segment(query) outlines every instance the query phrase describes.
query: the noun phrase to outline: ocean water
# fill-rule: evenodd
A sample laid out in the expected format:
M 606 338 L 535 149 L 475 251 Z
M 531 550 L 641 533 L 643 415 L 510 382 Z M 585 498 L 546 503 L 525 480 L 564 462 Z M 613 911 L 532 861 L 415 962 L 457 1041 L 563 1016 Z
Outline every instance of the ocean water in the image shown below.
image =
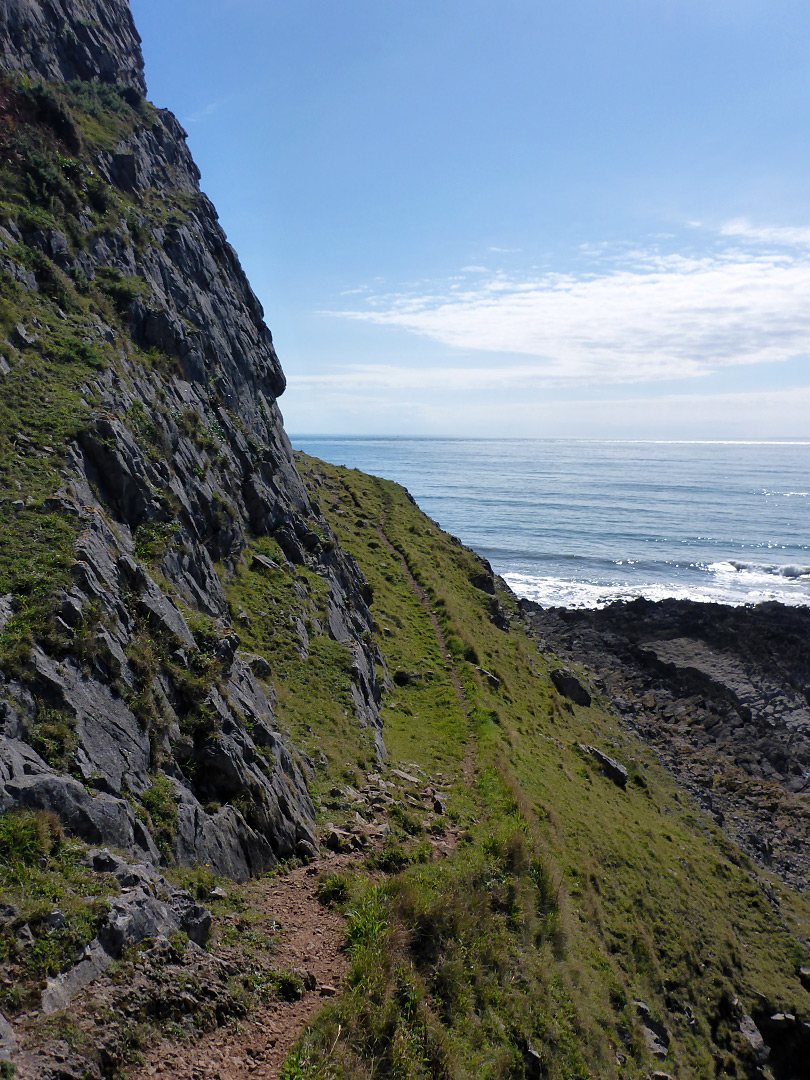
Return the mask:
M 620 599 L 672 597 L 737 604 L 776 600 L 793 605 L 810 605 L 810 442 L 676 442 L 299 437 L 292 437 L 294 447 L 330 462 L 355 468 L 402 483 L 431 518 L 489 560 L 516 593 L 546 606 L 595 607 Z

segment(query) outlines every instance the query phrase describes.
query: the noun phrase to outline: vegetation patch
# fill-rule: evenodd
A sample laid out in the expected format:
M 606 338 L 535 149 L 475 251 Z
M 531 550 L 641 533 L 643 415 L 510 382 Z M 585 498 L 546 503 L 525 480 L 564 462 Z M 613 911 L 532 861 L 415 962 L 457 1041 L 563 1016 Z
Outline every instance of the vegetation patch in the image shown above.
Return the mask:
M 53 816 L 41 812 L 15 811 L 0 815 L 0 892 L 3 898 L 3 915 L 0 921 L 0 958 L 6 977 L 0 988 L 0 1009 L 11 1014 L 35 1004 L 47 978 L 68 969 L 76 960 L 83 947 L 94 938 L 109 909 L 105 898 L 119 890 L 113 877 L 94 873 L 85 862 L 86 845 L 65 837 L 58 822 Z

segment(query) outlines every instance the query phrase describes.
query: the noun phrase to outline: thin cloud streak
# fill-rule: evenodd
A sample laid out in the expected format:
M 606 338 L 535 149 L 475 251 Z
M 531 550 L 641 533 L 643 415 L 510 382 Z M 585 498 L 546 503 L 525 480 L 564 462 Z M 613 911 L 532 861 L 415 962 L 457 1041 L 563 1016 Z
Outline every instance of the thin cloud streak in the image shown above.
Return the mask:
M 454 377 L 471 380 L 478 387 L 517 385 L 524 379 L 534 385 L 609 384 L 689 378 L 740 365 L 776 363 L 810 352 L 810 254 L 783 247 L 810 241 L 810 229 L 756 229 L 744 222 L 725 225 L 724 237 L 784 246 L 779 250 L 741 250 L 739 246 L 699 257 L 636 250 L 625 253 L 625 266 L 608 271 L 581 276 L 553 274 L 522 280 L 498 272 L 469 288 L 445 287 L 444 291 L 374 296 L 365 310 L 332 311 L 324 314 L 409 331 L 450 347 L 476 352 L 521 354 L 535 359 L 532 364 L 510 366 L 498 372 L 448 368 L 412 373 L 413 383 L 406 372 L 369 366 L 356 371 L 384 386 L 424 385 L 431 377 L 443 385 Z

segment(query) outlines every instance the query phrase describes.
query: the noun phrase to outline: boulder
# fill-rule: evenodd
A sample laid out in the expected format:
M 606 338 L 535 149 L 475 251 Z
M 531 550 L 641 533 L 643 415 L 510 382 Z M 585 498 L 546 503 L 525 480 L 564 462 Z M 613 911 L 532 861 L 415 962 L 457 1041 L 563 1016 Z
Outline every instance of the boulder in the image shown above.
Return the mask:
M 589 707 L 592 701 L 591 696 L 579 680 L 571 672 L 560 669 L 555 669 L 550 671 L 550 677 L 554 686 L 562 696 L 583 707 Z
M 625 767 L 595 747 L 579 744 L 580 748 L 584 753 L 588 754 L 598 761 L 602 769 L 603 774 L 619 787 L 623 789 L 626 787 L 628 774 Z
M 10 1063 L 17 1048 L 17 1041 L 12 1027 L 2 1013 L 0 1013 L 0 1063 Z

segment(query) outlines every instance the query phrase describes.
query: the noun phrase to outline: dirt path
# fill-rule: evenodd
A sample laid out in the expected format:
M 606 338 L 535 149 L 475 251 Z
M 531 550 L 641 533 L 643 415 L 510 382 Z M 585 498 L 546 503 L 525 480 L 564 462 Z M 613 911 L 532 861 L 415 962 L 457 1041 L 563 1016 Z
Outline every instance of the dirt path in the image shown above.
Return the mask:
M 217 946 L 217 954 L 243 971 L 252 938 L 273 938 L 272 965 L 279 970 L 296 970 L 304 975 L 309 988 L 300 1000 L 289 1002 L 270 1000 L 257 1003 L 246 1019 L 234 1027 L 221 1028 L 200 1038 L 194 1045 L 165 1040 L 153 1048 L 138 1076 L 166 1080 L 256 1080 L 276 1078 L 297 1037 L 330 997 L 340 992 L 350 963 L 344 950 L 346 925 L 340 916 L 322 905 L 317 898 L 317 880 L 322 872 L 352 867 L 359 855 L 323 853 L 315 862 L 275 878 L 255 881 L 246 886 L 243 896 L 251 916 L 249 924 L 236 915 L 230 921 L 238 936 L 232 944 Z M 384 532 L 385 516 L 376 528 L 382 544 L 399 560 L 403 575 L 428 616 L 463 714 L 469 719 L 472 710 L 451 658 L 443 630 L 424 591 L 414 577 L 405 560 Z M 475 769 L 475 747 L 471 737 L 461 767 L 466 783 L 471 784 Z M 456 846 L 457 829 L 448 827 L 445 850 Z
M 319 873 L 349 867 L 357 856 L 325 854 L 308 866 L 298 868 L 278 878 L 258 880 L 247 885 L 243 895 L 249 910 L 258 914 L 248 925 L 234 917 L 235 930 L 244 934 L 244 940 L 215 950 L 239 969 L 244 963 L 246 942 L 255 934 L 271 935 L 277 944 L 271 955 L 274 967 L 304 973 L 311 988 L 297 1001 L 288 1002 L 272 1000 L 258 1003 L 238 1026 L 221 1028 L 200 1038 L 193 1046 L 165 1040 L 152 1050 L 138 1076 L 168 1080 L 252 1080 L 276 1077 L 296 1038 L 320 1010 L 327 999 L 339 991 L 348 967 L 343 919 L 318 902 L 316 892 Z M 277 923 L 284 929 L 278 933 L 272 933 Z

